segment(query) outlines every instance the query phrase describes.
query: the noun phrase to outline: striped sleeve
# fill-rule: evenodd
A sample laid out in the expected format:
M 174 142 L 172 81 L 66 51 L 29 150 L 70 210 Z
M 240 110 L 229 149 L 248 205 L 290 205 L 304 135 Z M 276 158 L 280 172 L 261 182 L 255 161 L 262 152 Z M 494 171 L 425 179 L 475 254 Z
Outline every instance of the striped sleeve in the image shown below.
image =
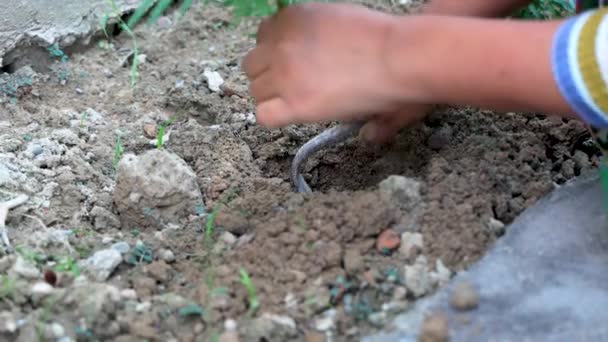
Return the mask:
M 591 126 L 600 129 L 608 128 L 608 7 L 595 10 L 587 11 L 564 22 L 556 34 L 552 50 L 552 64 L 554 77 L 562 95 L 581 119 Z

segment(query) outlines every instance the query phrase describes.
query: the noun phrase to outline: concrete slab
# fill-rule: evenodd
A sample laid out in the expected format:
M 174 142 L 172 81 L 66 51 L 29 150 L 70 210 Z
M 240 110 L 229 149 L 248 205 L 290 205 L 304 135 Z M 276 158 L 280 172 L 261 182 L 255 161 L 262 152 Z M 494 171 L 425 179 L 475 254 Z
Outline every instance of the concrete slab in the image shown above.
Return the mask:
M 597 176 L 588 176 L 576 180 L 558 189 L 526 211 L 512 223 L 506 234 L 483 259 L 466 272 L 458 275 L 448 286 L 431 297 L 417 303 L 412 310 L 400 316 L 394 322 L 396 331 L 365 337 L 364 342 L 415 341 L 425 314 L 439 310 L 446 314 L 449 323 L 450 341 L 519 341 L 608 341 L 608 233 L 608 227 L 601 182 Z M 466 280 L 475 286 L 480 296 L 480 302 L 476 310 L 464 313 L 456 311 L 448 305 L 453 286 L 460 280 Z
M 36 52 L 45 51 L 47 47 L 57 42 L 63 48 L 79 42 L 85 46 L 93 33 L 99 32 L 101 19 L 105 13 L 110 13 L 110 8 L 107 0 L 0 0 L 0 66 L 5 66 L 12 63 L 25 56 L 30 56 Z M 116 0 L 123 14 L 137 7 L 138 0 Z

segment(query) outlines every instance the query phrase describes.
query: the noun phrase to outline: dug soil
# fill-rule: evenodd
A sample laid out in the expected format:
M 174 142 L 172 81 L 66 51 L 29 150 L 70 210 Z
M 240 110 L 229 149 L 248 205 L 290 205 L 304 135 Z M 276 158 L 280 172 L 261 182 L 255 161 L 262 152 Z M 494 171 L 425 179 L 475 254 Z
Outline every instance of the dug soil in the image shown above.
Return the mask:
M 47 68 L 23 68 L 0 76 L 0 140 L 0 183 L 4 200 L 26 193 L 29 202 L 10 211 L 7 222 L 8 234 L 16 252 L 5 256 L 0 251 L 0 338 L 6 341 L 62 340 L 151 341 L 297 341 L 350 340 L 378 329 L 390 329 L 390 316 L 403 311 L 479 259 L 517 215 L 555 187 L 597 165 L 597 151 L 582 123 L 530 113 L 498 113 L 470 108 L 444 108 L 436 110 L 420 125 L 403 131 L 390 145 L 372 146 L 353 139 L 315 154 L 306 164 L 304 175 L 315 192 L 306 195 L 295 193 L 288 179 L 290 162 L 300 146 L 333 123 L 296 126 L 270 130 L 256 125 L 253 100 L 247 94 L 247 81 L 239 66 L 243 57 L 254 44 L 257 20 L 245 20 L 233 27 L 230 11 L 217 6 L 198 4 L 181 20 L 178 13 L 163 17 L 157 24 L 136 29 L 140 63 L 136 87 L 130 88 L 132 41 L 125 33 L 91 42 L 92 48 L 79 52 L 69 52 L 67 61 L 48 54 Z M 202 197 L 201 206 L 192 206 L 177 224 L 133 224 L 126 209 L 119 209 L 115 190 L 125 155 L 142 156 L 156 149 L 158 129 L 170 118 L 157 167 L 162 169 L 164 156 L 172 155 L 191 168 Z M 393 5 L 391 1 L 365 1 L 375 8 L 404 14 L 413 8 Z M 214 87 L 214 71 L 224 80 L 219 90 Z M 154 189 L 155 182 L 146 183 L 144 174 L 137 185 Z M 246 273 L 253 282 L 250 288 L 242 280 Z

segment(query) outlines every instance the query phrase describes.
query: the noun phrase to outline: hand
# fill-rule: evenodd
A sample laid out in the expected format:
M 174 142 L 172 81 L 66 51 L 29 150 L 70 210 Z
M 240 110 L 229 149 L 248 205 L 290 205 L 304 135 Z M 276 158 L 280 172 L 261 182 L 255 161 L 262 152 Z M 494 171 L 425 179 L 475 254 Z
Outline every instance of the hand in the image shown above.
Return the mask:
M 422 121 L 430 111 L 433 106 L 427 105 L 408 105 L 395 112 L 373 116 L 362 128 L 359 135 L 365 140 L 372 143 L 383 144 L 390 142 L 399 132 L 403 128 L 409 127 Z
M 387 36 L 396 17 L 348 4 L 304 4 L 287 7 L 274 16 L 263 21 L 258 30 L 256 47 L 248 53 L 242 65 L 250 81 L 250 92 L 257 102 L 257 121 L 267 127 L 280 127 L 290 124 L 332 120 L 348 121 L 366 119 L 377 113 L 396 113 L 402 105 L 394 78 L 385 61 Z M 398 119 L 406 122 L 410 119 Z

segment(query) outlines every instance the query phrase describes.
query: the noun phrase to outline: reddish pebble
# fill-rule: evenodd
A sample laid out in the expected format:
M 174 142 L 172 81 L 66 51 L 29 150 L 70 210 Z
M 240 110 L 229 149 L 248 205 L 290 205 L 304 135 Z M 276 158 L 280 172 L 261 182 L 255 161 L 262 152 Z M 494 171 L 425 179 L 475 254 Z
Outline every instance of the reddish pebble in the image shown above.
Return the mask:
M 57 276 L 55 272 L 51 270 L 46 270 L 44 273 L 44 278 L 46 282 L 50 285 L 54 287 L 57 283 Z
M 395 231 L 391 229 L 387 229 L 380 234 L 376 242 L 376 247 L 379 252 L 384 253 L 390 252 L 394 250 L 400 246 L 400 235 L 395 232 Z

